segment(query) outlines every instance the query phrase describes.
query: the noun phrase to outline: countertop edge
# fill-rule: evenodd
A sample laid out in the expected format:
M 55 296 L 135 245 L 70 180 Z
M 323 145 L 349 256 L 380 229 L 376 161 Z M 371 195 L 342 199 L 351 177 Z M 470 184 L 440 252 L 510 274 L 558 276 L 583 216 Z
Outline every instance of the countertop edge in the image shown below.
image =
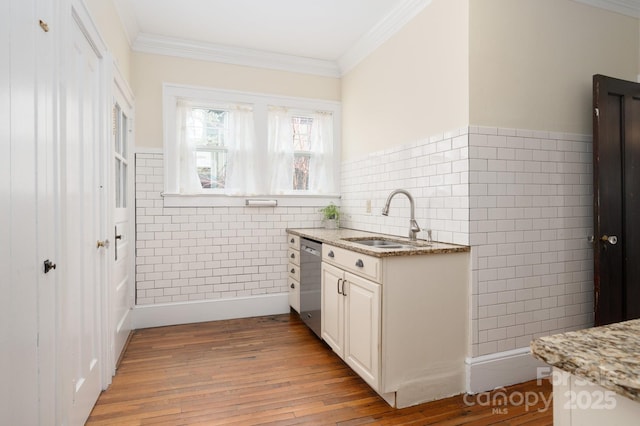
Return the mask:
M 634 401 L 640 402 L 640 359 L 638 355 L 640 351 L 640 336 L 632 331 L 640 330 L 640 319 L 621 323 L 537 338 L 530 343 L 532 356 L 552 366 L 586 380 Z
M 424 240 L 418 240 L 417 244 L 422 244 L 424 245 L 408 248 L 400 248 L 396 249 L 384 248 L 371 248 L 343 239 L 347 238 L 372 237 L 378 237 L 382 239 L 392 239 L 410 243 L 408 238 L 346 228 L 333 229 L 315 228 L 287 228 L 286 232 L 300 237 L 312 239 L 327 244 L 375 257 L 384 257 L 407 256 L 451 253 L 466 252 L 470 252 L 470 247 L 461 245 L 437 242 L 429 243 Z

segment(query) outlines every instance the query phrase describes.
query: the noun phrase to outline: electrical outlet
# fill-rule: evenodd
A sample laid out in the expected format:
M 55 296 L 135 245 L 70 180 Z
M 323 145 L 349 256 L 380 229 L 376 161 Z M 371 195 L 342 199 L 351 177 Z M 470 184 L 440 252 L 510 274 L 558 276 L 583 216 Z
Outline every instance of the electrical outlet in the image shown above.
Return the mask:
M 371 200 L 367 200 L 366 203 L 366 211 L 367 213 L 371 213 L 372 210 L 371 205 Z

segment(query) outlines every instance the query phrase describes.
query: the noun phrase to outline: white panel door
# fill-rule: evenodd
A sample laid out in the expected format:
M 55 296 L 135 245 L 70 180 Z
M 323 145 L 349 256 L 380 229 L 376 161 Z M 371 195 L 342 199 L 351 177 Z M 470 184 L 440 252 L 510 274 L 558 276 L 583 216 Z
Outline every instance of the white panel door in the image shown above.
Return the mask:
M 113 244 L 112 261 L 113 268 L 110 289 L 110 324 L 112 344 L 112 350 L 111 355 L 114 367 L 122 352 L 132 328 L 131 308 L 133 307 L 133 296 L 132 257 L 134 248 L 130 217 L 131 211 L 131 201 L 130 186 L 132 171 L 132 141 L 131 137 L 132 109 L 131 103 L 117 86 L 113 112 L 113 129 L 112 133 L 113 141 L 111 153 L 113 157 L 112 167 L 113 189 L 112 193 L 113 213 Z
M 37 299 L 37 284 L 40 278 L 37 257 L 36 174 L 35 91 L 34 8 L 34 1 L 0 1 L 0 224 L 0 393 L 0 425 L 38 424 L 38 401 L 37 328 L 38 322 Z
M 60 361 L 61 366 L 59 384 L 61 388 L 63 423 L 74 425 L 84 423 L 101 391 L 102 358 L 101 335 L 101 296 L 107 247 L 99 247 L 97 241 L 104 239 L 102 225 L 105 211 L 103 190 L 100 177 L 102 158 L 103 128 L 105 109 L 101 101 L 104 97 L 100 54 L 94 48 L 74 13 L 70 23 L 66 62 L 63 64 L 65 85 L 62 94 L 61 169 L 61 234 L 63 258 L 59 272 L 64 272 L 59 290 L 60 294 L 59 312 L 60 324 L 58 341 L 61 349 Z

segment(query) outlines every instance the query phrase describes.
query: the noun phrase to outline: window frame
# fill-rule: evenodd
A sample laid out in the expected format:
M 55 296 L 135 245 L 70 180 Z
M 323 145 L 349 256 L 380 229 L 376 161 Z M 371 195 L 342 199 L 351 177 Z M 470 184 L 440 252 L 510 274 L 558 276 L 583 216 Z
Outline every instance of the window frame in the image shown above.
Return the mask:
M 319 194 L 305 190 L 300 193 L 283 195 L 265 194 L 254 196 L 223 194 L 219 192 L 208 191 L 198 194 L 181 194 L 177 186 L 180 156 L 176 125 L 177 103 L 180 98 L 199 106 L 206 105 L 221 106 L 219 105 L 251 104 L 253 108 L 255 126 L 259 149 L 264 150 L 260 155 L 267 155 L 267 142 L 265 138 L 268 134 L 268 108 L 275 105 L 297 111 L 325 111 L 333 113 L 333 137 L 335 181 L 337 185 L 340 181 L 341 123 L 341 102 L 308 98 L 304 98 L 201 87 L 163 83 L 163 142 L 164 164 L 164 190 L 163 194 L 165 206 L 234 206 L 245 205 L 245 199 L 266 198 L 277 201 L 279 206 L 297 206 L 322 205 L 329 202 L 339 200 L 338 187 L 335 193 Z

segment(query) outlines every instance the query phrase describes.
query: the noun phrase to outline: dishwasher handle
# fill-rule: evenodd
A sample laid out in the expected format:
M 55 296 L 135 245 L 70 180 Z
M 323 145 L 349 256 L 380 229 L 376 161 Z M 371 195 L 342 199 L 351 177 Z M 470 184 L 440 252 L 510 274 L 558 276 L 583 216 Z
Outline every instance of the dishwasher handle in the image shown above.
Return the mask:
M 321 257 L 321 252 L 318 250 L 308 246 L 304 245 L 302 245 L 301 248 L 302 250 L 315 256 Z

